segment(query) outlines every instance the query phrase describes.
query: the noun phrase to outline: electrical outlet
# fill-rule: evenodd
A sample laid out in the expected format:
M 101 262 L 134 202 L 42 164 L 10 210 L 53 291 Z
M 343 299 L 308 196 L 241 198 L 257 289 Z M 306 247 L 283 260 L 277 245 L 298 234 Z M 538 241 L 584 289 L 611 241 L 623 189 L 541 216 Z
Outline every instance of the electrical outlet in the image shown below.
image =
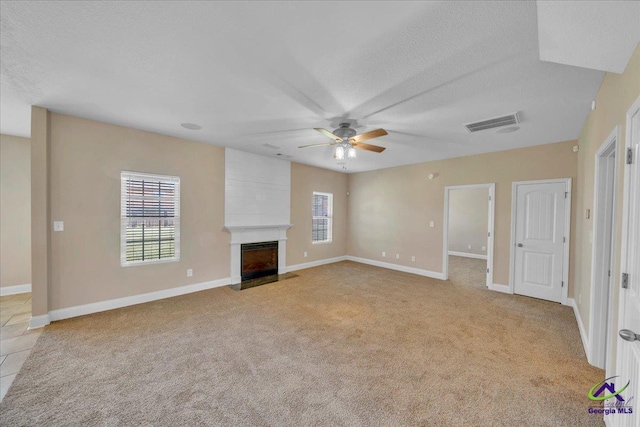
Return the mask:
M 416 257 L 414 256 L 412 256 L 411 259 L 412 262 L 415 262 L 416 261 Z
M 192 277 L 193 275 L 193 269 L 187 269 L 187 277 Z
M 386 257 L 386 253 L 384 250 L 382 253 L 382 257 Z
M 59 232 L 64 231 L 64 222 L 62 221 L 54 221 L 53 224 L 53 231 L 55 232 Z
M 482 246 L 482 251 L 486 251 L 486 246 Z
M 304 256 L 306 259 L 308 255 L 307 251 L 304 251 Z
M 399 259 L 400 258 L 400 254 L 398 252 L 396 255 L 396 259 Z
M 470 245 L 467 245 L 468 250 L 469 249 L 472 249 L 472 245 L 468 244 Z
M 434 228 L 435 224 L 434 221 L 430 221 L 429 223 L 429 227 L 432 228 Z

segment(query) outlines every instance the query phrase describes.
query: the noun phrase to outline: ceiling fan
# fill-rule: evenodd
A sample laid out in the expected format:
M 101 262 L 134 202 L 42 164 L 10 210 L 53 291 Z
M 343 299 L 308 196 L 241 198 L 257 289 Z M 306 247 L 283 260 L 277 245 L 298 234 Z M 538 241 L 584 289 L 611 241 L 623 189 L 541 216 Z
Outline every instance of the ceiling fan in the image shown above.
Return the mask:
M 350 127 L 350 123 L 340 123 L 339 128 L 331 132 L 322 128 L 313 128 L 318 132 L 334 140 L 334 142 L 321 144 L 311 144 L 297 147 L 300 148 L 305 148 L 325 146 L 336 146 L 334 153 L 334 158 L 341 160 L 345 158 L 356 158 L 356 148 L 379 153 L 385 150 L 385 147 L 362 143 L 364 141 L 383 136 L 389 133 L 383 129 L 377 129 L 357 135 L 355 130 Z

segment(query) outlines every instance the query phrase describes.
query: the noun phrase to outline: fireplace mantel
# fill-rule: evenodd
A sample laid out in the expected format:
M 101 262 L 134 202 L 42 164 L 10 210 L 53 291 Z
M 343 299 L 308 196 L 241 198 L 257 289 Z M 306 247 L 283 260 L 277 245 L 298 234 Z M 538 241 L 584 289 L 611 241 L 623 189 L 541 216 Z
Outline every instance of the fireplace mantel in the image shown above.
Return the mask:
M 230 233 L 231 237 L 230 245 L 231 253 L 231 284 L 237 284 L 241 282 L 241 249 L 240 245 L 247 243 L 255 243 L 271 241 L 278 241 L 278 273 L 282 274 L 286 273 L 286 233 L 287 229 L 291 228 L 293 224 L 276 224 L 272 225 L 242 225 L 224 226 L 225 230 Z

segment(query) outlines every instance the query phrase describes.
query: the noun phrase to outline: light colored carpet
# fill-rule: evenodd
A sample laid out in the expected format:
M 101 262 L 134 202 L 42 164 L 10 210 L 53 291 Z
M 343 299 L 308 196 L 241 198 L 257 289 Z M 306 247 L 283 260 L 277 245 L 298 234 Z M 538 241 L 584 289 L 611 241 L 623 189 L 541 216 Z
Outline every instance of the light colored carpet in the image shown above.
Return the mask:
M 487 290 L 487 281 L 486 277 L 487 261 L 485 260 L 454 256 L 448 256 L 449 268 L 449 280 L 457 283 L 471 286 L 483 290 Z
M 350 262 L 340 263 L 299 271 L 300 277 L 237 292 L 225 287 L 146 304 L 54 323 L 45 329 L 0 407 L 0 425 L 300 425 L 567 426 L 603 425 L 601 417 L 588 414 L 588 389 L 605 375 L 586 362 L 572 309 L 558 304 L 488 291 L 454 281 L 445 282 Z

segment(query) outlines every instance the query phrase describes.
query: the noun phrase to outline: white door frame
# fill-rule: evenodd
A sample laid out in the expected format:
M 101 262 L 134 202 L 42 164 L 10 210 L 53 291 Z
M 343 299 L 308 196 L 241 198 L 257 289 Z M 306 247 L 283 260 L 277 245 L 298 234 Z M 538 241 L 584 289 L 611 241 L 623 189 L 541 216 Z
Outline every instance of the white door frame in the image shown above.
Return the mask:
M 571 217 L 572 178 L 560 178 L 558 179 L 539 180 L 527 181 L 518 181 L 512 183 L 511 229 L 510 246 L 510 260 L 509 293 L 513 294 L 515 285 L 515 274 L 516 218 L 517 202 L 516 197 L 518 186 L 522 185 L 531 184 L 564 183 L 566 195 L 565 202 L 565 219 L 564 223 L 566 242 L 564 246 L 563 267 L 563 279 L 564 285 L 562 289 L 562 298 L 561 303 L 568 306 L 568 288 L 569 266 L 570 233 Z
M 604 247 L 607 241 L 611 242 L 611 251 L 608 264 L 612 273 L 615 265 L 616 255 L 615 241 L 617 180 L 619 160 L 619 128 L 617 125 L 596 153 L 595 158 L 593 228 L 592 262 L 590 290 L 590 299 L 589 344 L 588 360 L 592 365 L 605 369 L 605 359 L 609 360 L 611 352 L 611 336 L 605 340 L 607 329 L 612 323 L 612 308 L 611 287 L 605 288 L 605 284 L 598 280 L 602 275 L 604 266 L 603 261 L 604 253 Z M 610 156 L 614 154 L 613 191 L 613 208 L 610 228 L 608 227 L 600 210 L 603 206 L 604 201 L 600 197 L 599 184 L 604 178 L 600 165 L 601 161 Z M 612 287 L 615 282 L 612 277 L 610 281 Z M 608 295 L 603 298 L 605 291 Z
M 488 231 L 487 254 L 487 263 L 486 284 L 489 289 L 493 289 L 493 269 L 494 247 L 494 226 L 495 204 L 495 183 L 487 183 L 485 184 L 478 184 L 451 186 L 446 186 L 445 190 L 443 230 L 443 280 L 448 280 L 448 238 L 449 216 L 449 207 L 450 191 L 459 189 L 487 188 L 489 193 L 488 210 Z
M 629 231 L 631 218 L 640 218 L 640 212 L 630 212 L 630 193 L 631 167 L 624 167 L 623 211 L 622 224 L 622 238 L 620 256 L 621 261 L 620 266 L 620 273 L 613 285 L 620 286 L 622 278 L 622 273 L 628 272 L 629 252 Z M 625 142 L 625 148 L 624 152 L 626 155 L 627 150 L 632 148 L 632 119 L 636 114 L 640 113 L 640 95 L 628 111 L 626 115 Z M 625 316 L 625 302 L 626 290 L 621 288 L 619 292 L 617 329 L 621 328 L 624 322 Z M 617 348 L 616 369 L 620 369 L 623 366 L 621 346 L 625 344 L 618 334 L 618 330 L 614 330 L 614 334 L 616 338 Z M 607 374 L 614 375 L 610 369 L 611 364 L 608 363 Z M 633 161 L 638 162 L 638 153 L 633 153 L 634 157 Z

